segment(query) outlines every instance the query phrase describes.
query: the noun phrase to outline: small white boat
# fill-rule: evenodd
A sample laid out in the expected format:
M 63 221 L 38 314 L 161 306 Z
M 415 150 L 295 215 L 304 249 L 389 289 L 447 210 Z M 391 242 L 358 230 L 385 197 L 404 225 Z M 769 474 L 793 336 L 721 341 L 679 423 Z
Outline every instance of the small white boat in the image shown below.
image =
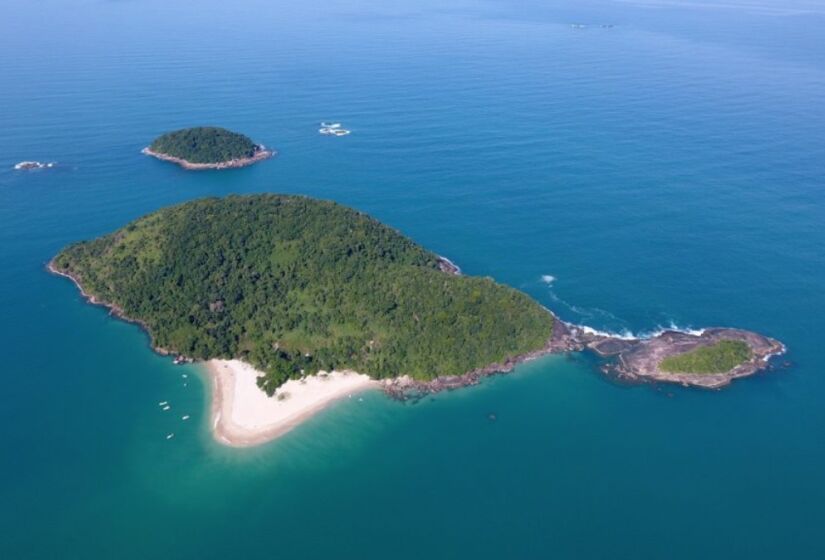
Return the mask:
M 168 401 L 162 401 L 158 403 L 159 406 L 163 406 L 168 405 Z
M 323 122 L 319 125 L 323 128 L 328 128 L 333 129 L 342 127 L 341 123 L 327 123 Z
M 167 406 L 164 406 L 162 410 L 167 411 L 168 409 L 169 411 L 171 407 L 169 405 L 165 405 Z
M 166 436 L 166 438 L 167 440 L 172 439 L 174 437 L 174 433 L 171 433 Z
M 184 378 L 184 379 L 188 377 L 188 375 L 184 373 L 183 375 L 182 373 L 182 378 Z
M 185 415 L 180 418 L 183 420 L 188 420 L 190 417 L 190 415 Z

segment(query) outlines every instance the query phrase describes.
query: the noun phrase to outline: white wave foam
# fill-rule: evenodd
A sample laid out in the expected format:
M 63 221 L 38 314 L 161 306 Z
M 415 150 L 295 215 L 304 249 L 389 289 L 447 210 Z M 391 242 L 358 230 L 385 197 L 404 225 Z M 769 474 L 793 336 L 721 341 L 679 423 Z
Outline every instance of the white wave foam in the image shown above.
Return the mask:
M 654 338 L 668 331 L 673 331 L 688 334 L 695 336 L 701 336 L 707 329 L 695 329 L 680 327 L 672 322 L 666 327 L 659 327 L 651 331 L 644 331 L 636 333 L 626 329 L 616 332 L 604 330 L 600 330 L 586 325 L 575 324 L 572 325 L 591 335 L 614 338 L 624 340 L 642 340 Z
M 638 340 L 655 338 L 668 331 L 673 331 L 696 336 L 702 336 L 707 329 L 702 328 L 698 329 L 679 326 L 672 319 L 666 326 L 658 325 L 652 330 L 642 331 L 635 333 L 628 328 L 621 328 L 617 330 L 602 330 L 580 323 L 569 323 L 573 326 L 588 334 L 625 340 Z M 541 275 L 541 281 L 549 287 L 548 293 L 553 302 L 578 315 L 580 321 L 594 321 L 605 324 L 627 323 L 610 312 L 599 308 L 582 308 L 569 303 L 558 296 L 551 287 L 557 278 L 549 274 Z
M 688 327 L 681 327 L 672 321 L 666 326 L 657 326 L 657 328 L 651 331 L 645 331 L 638 334 L 639 338 L 654 338 L 668 331 L 673 331 L 688 334 L 695 336 L 702 336 L 706 330 L 705 328 L 696 329 Z
M 591 335 L 626 340 L 635 340 L 639 338 L 633 334 L 633 333 L 626 329 L 618 333 L 600 330 L 584 325 L 573 325 L 584 332 Z
M 763 362 L 767 363 L 771 358 L 785 354 L 787 350 L 786 345 L 782 344 L 780 349 L 776 352 L 770 353 L 763 357 Z

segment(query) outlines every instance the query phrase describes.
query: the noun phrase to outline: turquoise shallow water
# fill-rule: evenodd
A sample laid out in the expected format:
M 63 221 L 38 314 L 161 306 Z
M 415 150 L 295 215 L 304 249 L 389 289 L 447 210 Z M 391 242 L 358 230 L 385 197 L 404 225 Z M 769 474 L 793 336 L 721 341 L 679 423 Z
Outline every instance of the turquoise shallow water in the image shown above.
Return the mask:
M 821 334 L 825 305 L 825 43 L 820 36 L 825 14 L 816 2 L 739 1 L 695 3 L 564 2 L 330 2 L 301 8 L 285 2 L 205 3 L 196 10 L 153 1 L 91 2 L 50 0 L 32 5 L 14 0 L 0 21 L 0 287 L 3 392 L 0 401 L 0 558 L 306 557 L 373 558 L 817 558 L 825 555 L 820 529 L 825 519 L 825 385 Z M 566 319 L 614 331 L 647 332 L 666 326 L 737 326 L 763 332 L 788 344 L 791 366 L 715 393 L 656 386 L 622 386 L 600 376 L 590 356 L 548 357 L 465 390 L 402 406 L 376 393 L 339 403 L 272 444 L 249 450 L 226 449 L 211 441 L 207 423 L 208 388 L 196 366 L 177 367 L 149 350 L 144 333 L 83 302 L 72 284 L 44 272 L 44 264 L 64 244 L 104 233 L 159 207 L 203 196 L 267 191 L 326 197 L 367 211 L 474 273 L 523 289 Z M 202 123 L 234 127 L 279 150 L 279 158 L 240 171 L 190 173 L 139 155 L 140 148 L 164 129 Z M 315 125 L 326 118 L 340 120 L 354 132 L 347 138 L 322 138 Z M 57 160 L 61 166 L 47 172 L 15 173 L 10 166 L 22 159 Z M 172 412 L 158 410 L 161 399 L 172 402 Z

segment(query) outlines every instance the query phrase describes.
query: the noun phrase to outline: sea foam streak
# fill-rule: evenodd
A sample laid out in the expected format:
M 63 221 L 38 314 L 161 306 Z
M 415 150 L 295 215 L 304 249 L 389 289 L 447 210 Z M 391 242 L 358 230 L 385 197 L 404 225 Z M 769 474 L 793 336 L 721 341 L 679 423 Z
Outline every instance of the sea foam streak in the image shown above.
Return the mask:
M 584 332 L 591 335 L 626 340 L 636 340 L 641 337 L 634 335 L 630 330 L 624 330 L 618 333 L 600 330 L 584 325 L 573 325 Z
M 695 336 L 701 336 L 707 329 L 696 329 L 681 327 L 672 322 L 666 327 L 658 327 L 651 331 L 643 331 L 638 333 L 634 333 L 628 329 L 624 329 L 619 332 L 600 330 L 584 325 L 574 324 L 574 326 L 591 335 L 615 338 L 625 340 L 641 340 L 655 338 L 669 331 L 673 331 L 688 334 Z
M 585 309 L 569 303 L 558 296 L 552 288 L 553 284 L 557 278 L 554 276 L 547 274 L 541 276 L 541 281 L 549 287 L 548 293 L 552 301 L 567 309 L 578 316 L 581 321 L 595 320 L 602 323 L 626 323 L 610 312 L 597 308 Z M 578 323 L 571 323 L 576 327 L 580 328 L 584 331 L 594 335 L 628 339 L 633 339 L 638 338 L 627 328 L 623 328 L 617 332 L 600 330 Z
M 659 326 L 652 331 L 647 331 L 639 333 L 639 338 L 653 338 L 662 334 L 667 331 L 675 331 L 696 336 L 700 336 L 707 330 L 703 328 L 697 329 L 678 326 L 673 320 L 665 327 Z
M 628 328 L 623 328 L 619 330 L 599 329 L 586 325 L 572 322 L 572 325 L 591 335 L 626 340 L 639 340 L 655 338 L 668 331 L 675 331 L 700 337 L 707 329 L 696 329 L 688 327 L 681 327 L 672 320 L 665 326 L 658 325 L 652 330 L 635 333 Z M 570 304 L 559 297 L 550 288 L 549 295 L 553 301 L 565 307 L 583 319 L 596 319 L 600 317 L 611 322 L 627 323 L 609 312 L 598 308 L 586 309 Z M 551 288 L 557 278 L 549 274 L 541 275 L 541 281 Z

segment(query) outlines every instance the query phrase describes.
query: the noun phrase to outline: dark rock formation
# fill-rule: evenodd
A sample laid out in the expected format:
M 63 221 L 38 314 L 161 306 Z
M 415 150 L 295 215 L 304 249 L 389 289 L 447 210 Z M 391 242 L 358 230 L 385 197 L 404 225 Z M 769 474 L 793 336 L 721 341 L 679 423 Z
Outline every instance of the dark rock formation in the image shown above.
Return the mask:
M 770 358 L 785 351 L 784 346 L 778 341 L 756 333 L 738 329 L 712 328 L 704 330 L 700 335 L 675 331 L 666 331 L 653 338 L 639 341 L 636 345 L 618 354 L 618 359 L 612 368 L 618 375 L 631 380 L 641 380 L 646 379 L 678 383 L 688 386 L 695 386 L 707 388 L 717 388 L 727 385 L 734 379 L 751 375 L 766 368 Z M 715 344 L 722 340 L 738 340 L 746 343 L 751 351 L 751 359 L 726 372 L 710 374 L 700 373 L 678 373 L 663 371 L 658 367 L 665 358 Z
M 418 381 L 407 378 L 400 378 L 385 382 L 384 389 L 391 396 L 400 400 L 420 398 L 425 395 L 477 384 L 486 376 L 509 372 L 519 363 L 534 359 L 545 354 L 574 352 L 588 350 L 610 361 L 600 368 L 605 374 L 612 374 L 623 380 L 632 382 L 657 381 L 707 388 L 718 388 L 727 385 L 734 379 L 751 375 L 766 368 L 771 357 L 782 353 L 786 350 L 780 342 L 757 333 L 738 329 L 718 328 L 706 329 L 699 334 L 669 330 L 647 339 L 629 338 L 606 335 L 583 327 L 566 323 L 556 317 L 551 338 L 543 349 L 469 372 L 459 376 L 446 376 L 427 381 Z M 740 340 L 748 344 L 752 353 L 751 359 L 727 372 L 715 374 L 672 373 L 660 370 L 659 365 L 663 359 L 704 346 L 709 346 L 721 340 Z

